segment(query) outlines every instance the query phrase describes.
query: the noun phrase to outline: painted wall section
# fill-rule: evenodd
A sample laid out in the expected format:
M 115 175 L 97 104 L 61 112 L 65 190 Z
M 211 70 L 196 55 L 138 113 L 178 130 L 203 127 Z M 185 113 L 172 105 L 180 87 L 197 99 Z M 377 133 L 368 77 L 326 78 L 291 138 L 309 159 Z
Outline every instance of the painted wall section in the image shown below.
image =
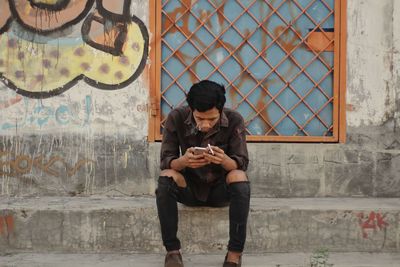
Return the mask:
M 148 90 L 143 79 L 138 77 L 143 73 L 148 56 L 149 42 L 147 26 L 148 6 L 146 0 L 141 3 L 134 3 L 130 0 L 113 2 L 108 0 L 37 1 L 31 6 L 30 1 L 8 0 L 0 0 L 1 17 L 0 26 L 0 135 L 15 135 L 26 133 L 88 132 L 97 133 L 128 132 L 140 141 L 147 136 L 147 108 Z M 69 3 L 61 7 L 60 3 Z
M 129 12 L 131 0 L 113 3 L 108 0 L 98 0 L 94 7 L 94 0 L 53 1 L 34 4 L 29 1 L 10 0 L 0 2 L 0 9 L 6 9 L 10 7 L 9 17 L 6 22 L 2 23 L 0 39 L 0 73 L 5 85 L 15 90 L 20 94 L 36 98 L 45 98 L 60 94 L 73 86 L 82 79 L 94 87 L 111 90 L 124 87 L 132 82 L 140 75 L 144 68 L 148 52 L 148 37 L 147 28 L 141 20 Z M 123 6 L 118 9 L 117 5 Z
M 123 0 L 119 1 L 99 0 L 45 1 L 0 0 L 0 195 L 73 195 L 123 191 L 150 192 L 151 182 L 139 182 L 149 177 L 146 171 L 145 141 L 148 130 L 148 90 L 145 69 L 149 50 L 148 15 L 148 1 Z
M 159 143 L 150 144 L 146 141 L 148 124 L 148 74 L 138 65 L 146 63 L 149 40 L 146 36 L 149 14 L 149 0 L 115 1 L 98 0 L 83 2 L 92 4 L 82 17 L 70 18 L 63 24 L 52 25 L 55 12 L 50 12 L 41 26 L 33 29 L 25 15 L 3 7 L 25 1 L 0 0 L 0 53 L 2 58 L 0 89 L 0 195 L 130 195 L 154 194 L 155 180 L 159 171 Z M 400 108 L 400 0 L 348 0 L 348 79 L 347 98 L 348 138 L 346 144 L 250 144 L 251 168 L 248 173 L 253 182 L 255 195 L 266 197 L 361 196 L 399 197 L 400 138 L 399 134 Z M 83 70 L 80 59 L 91 60 Z M 126 24 L 126 36 L 114 34 L 119 30 L 123 32 Z M 104 24 L 104 16 L 115 21 Z M 55 3 L 55 1 L 35 1 L 42 3 Z M 129 13 L 124 3 L 130 3 Z M 119 7 L 109 3 L 123 3 Z M 100 62 L 108 63 L 108 67 L 102 66 Z M 115 75 L 120 70 L 123 76 Z
M 347 118 L 348 125 L 353 127 L 373 125 L 377 126 L 382 124 L 394 116 L 396 109 L 395 94 L 400 90 L 394 81 L 394 66 L 398 65 L 398 56 L 394 56 L 398 53 L 400 47 L 399 40 L 400 31 L 397 24 L 393 22 L 395 17 L 398 22 L 400 13 L 398 1 L 392 0 L 377 1 L 371 0 L 352 0 L 348 1 L 348 50 L 347 55 L 348 59 Z

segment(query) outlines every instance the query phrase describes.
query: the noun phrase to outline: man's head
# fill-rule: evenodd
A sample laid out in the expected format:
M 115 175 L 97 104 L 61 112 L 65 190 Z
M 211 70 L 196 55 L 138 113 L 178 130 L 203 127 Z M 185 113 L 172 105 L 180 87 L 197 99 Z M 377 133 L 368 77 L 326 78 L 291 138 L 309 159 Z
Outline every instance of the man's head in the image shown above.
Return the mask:
M 208 80 L 203 80 L 193 85 L 190 89 L 187 96 L 187 101 L 193 113 L 193 116 L 196 122 L 198 129 L 203 132 L 208 132 L 218 121 L 221 113 L 226 101 L 225 94 L 225 90 L 224 86 Z

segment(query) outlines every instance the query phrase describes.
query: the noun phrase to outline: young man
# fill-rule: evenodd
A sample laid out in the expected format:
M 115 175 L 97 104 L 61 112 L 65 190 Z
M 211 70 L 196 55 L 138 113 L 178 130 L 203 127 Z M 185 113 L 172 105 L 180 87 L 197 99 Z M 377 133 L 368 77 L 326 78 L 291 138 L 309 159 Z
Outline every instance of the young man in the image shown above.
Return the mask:
M 192 85 L 187 96 L 188 106 L 177 108 L 171 111 L 166 121 L 163 136 L 160 167 L 162 171 L 158 180 L 158 187 L 156 191 L 156 200 L 161 228 L 163 243 L 167 251 L 165 259 L 165 267 L 183 267 L 182 258 L 180 253 L 181 245 L 177 237 L 178 217 L 177 202 L 190 206 L 206 206 L 219 207 L 229 205 L 229 236 L 228 251 L 223 266 L 228 267 L 241 266 L 241 255 L 245 244 L 247 219 L 249 210 L 250 192 L 249 182 L 245 172 L 248 165 L 248 155 L 246 142 L 244 120 L 238 112 L 225 108 L 225 87 L 214 82 L 205 80 Z M 209 147 L 206 151 L 200 152 L 196 151 L 194 147 Z

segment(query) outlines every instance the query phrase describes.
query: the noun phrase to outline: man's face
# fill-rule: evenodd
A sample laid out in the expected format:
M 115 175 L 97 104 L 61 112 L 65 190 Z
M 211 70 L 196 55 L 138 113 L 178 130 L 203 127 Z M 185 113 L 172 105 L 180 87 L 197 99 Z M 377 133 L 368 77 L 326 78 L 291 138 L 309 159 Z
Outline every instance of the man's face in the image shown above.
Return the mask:
M 213 128 L 218 121 L 220 117 L 220 113 L 218 109 L 214 106 L 213 108 L 204 112 L 200 112 L 196 110 L 193 111 L 193 116 L 196 123 L 198 129 L 202 132 L 207 132 Z

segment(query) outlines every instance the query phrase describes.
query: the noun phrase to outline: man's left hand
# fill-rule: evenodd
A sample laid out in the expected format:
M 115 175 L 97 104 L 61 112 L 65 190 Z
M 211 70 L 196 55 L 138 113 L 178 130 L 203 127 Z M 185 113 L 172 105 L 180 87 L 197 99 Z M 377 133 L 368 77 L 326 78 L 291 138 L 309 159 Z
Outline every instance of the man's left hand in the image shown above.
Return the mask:
M 224 163 L 228 156 L 225 154 L 224 150 L 223 150 L 216 146 L 211 146 L 212 149 L 214 153 L 214 155 L 213 155 L 209 153 L 204 153 L 204 158 L 210 163 L 218 164 L 219 165 Z

